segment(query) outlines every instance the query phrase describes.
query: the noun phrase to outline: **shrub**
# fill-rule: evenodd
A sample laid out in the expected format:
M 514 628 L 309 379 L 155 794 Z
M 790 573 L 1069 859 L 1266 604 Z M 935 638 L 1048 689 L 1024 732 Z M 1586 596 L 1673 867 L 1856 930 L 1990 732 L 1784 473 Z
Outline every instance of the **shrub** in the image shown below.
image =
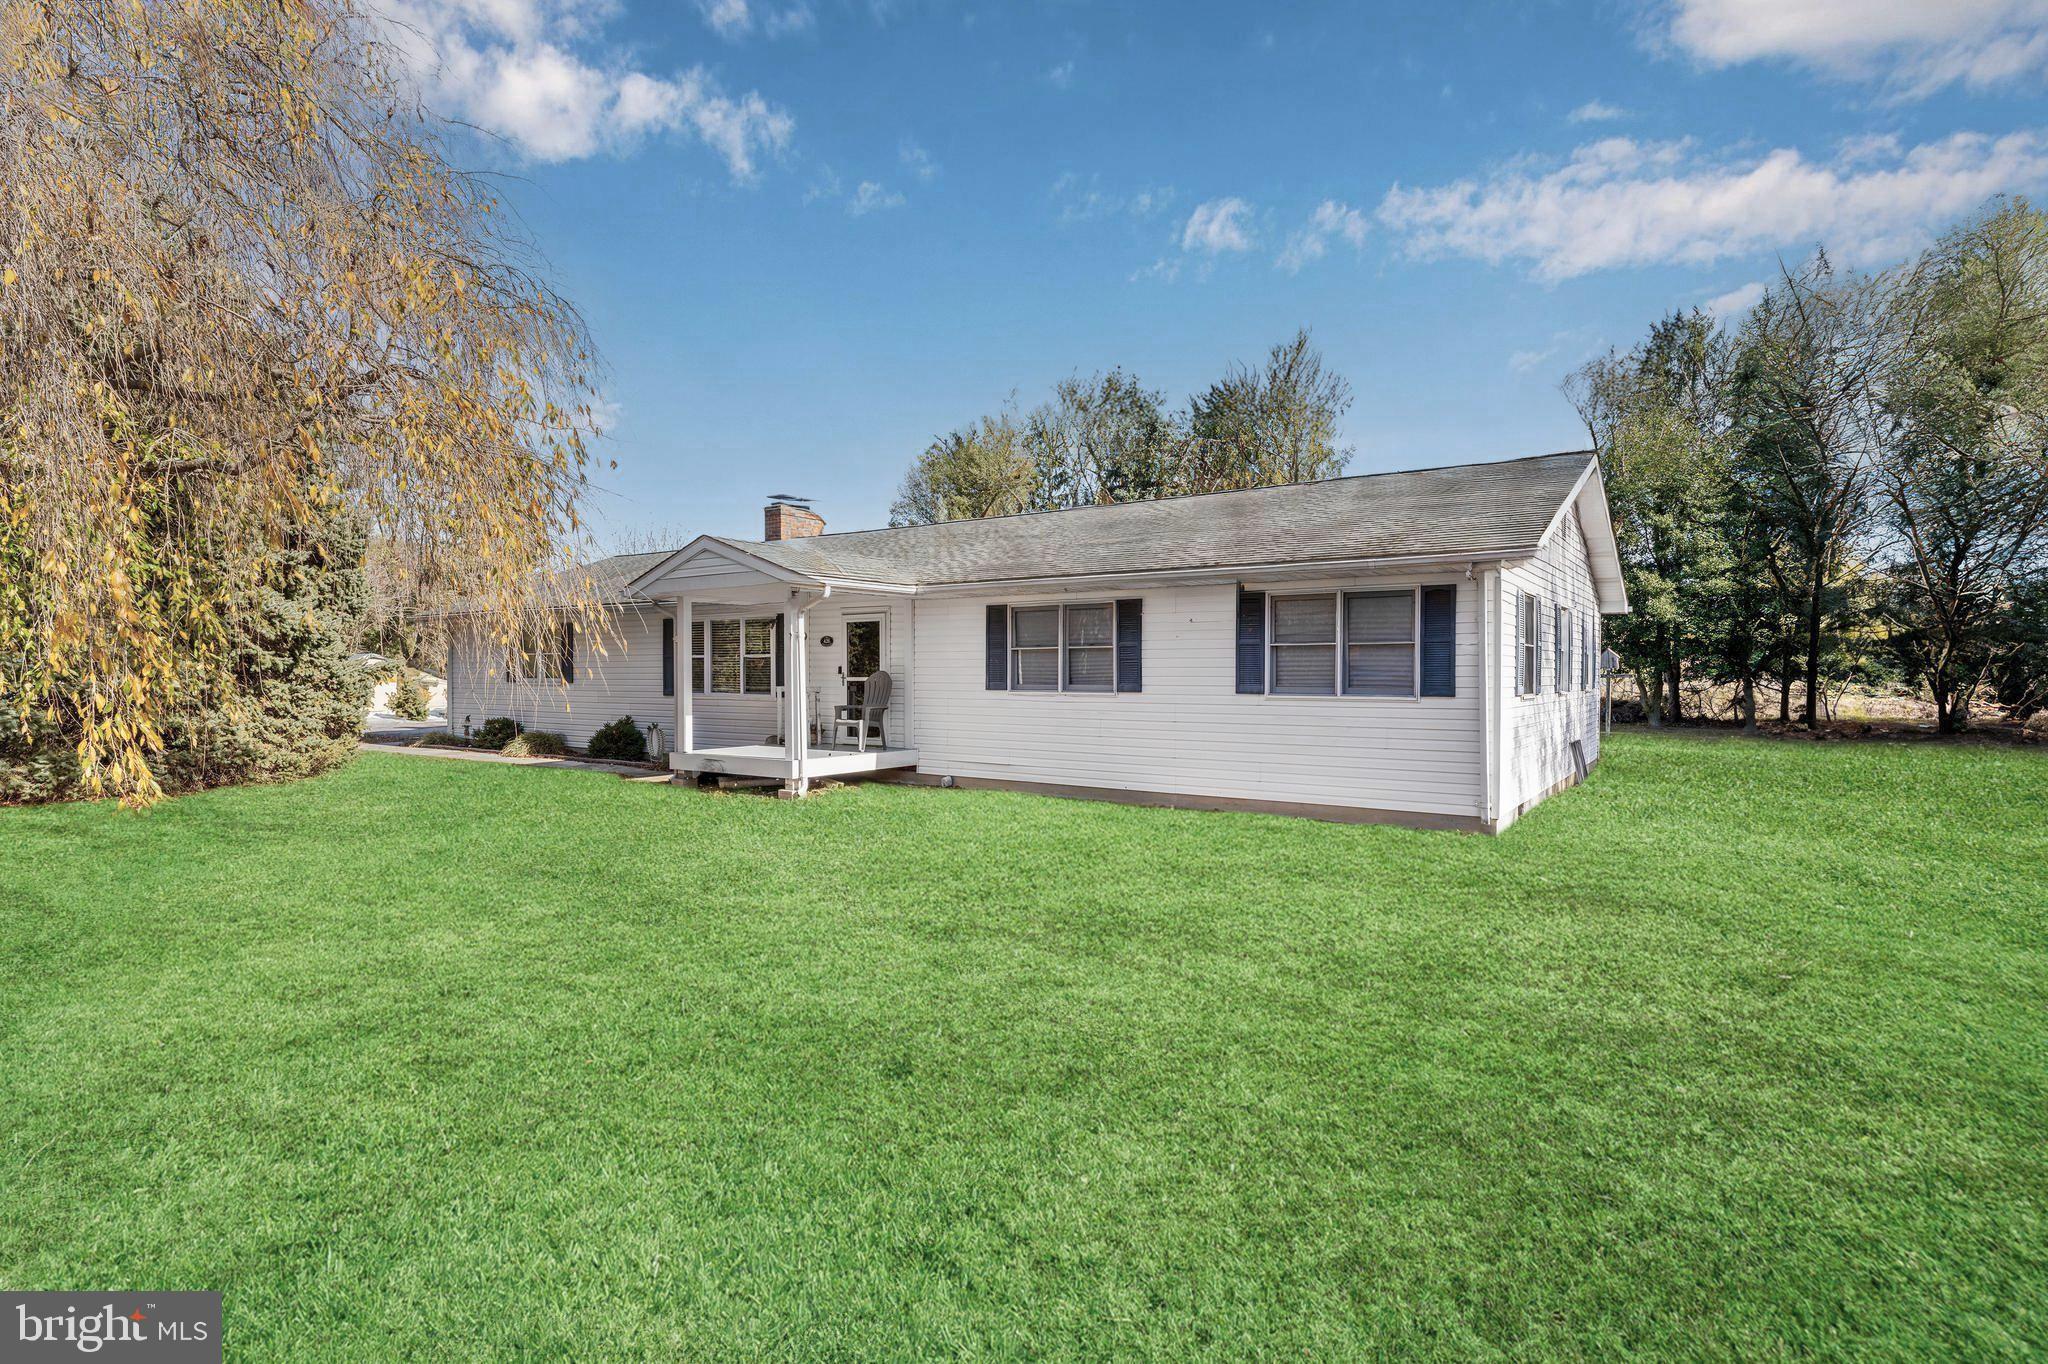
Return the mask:
M 472 738 L 473 747 L 500 751 L 520 733 L 521 727 L 514 719 L 500 716 L 486 720 L 476 731 Z
M 163 757 L 153 764 L 165 789 L 175 791 L 240 782 L 293 780 L 329 770 L 353 758 L 367 712 L 371 677 L 348 657 L 347 641 L 358 635 L 370 598 L 362 565 L 366 547 L 361 526 L 347 515 L 309 523 L 272 551 L 261 569 L 261 590 L 226 616 L 225 673 L 190 689 L 163 719 Z
M 629 715 L 602 726 L 590 739 L 586 752 L 593 758 L 633 761 L 645 761 L 647 754 L 646 738 Z
M 459 748 L 469 748 L 473 746 L 472 738 L 458 734 L 437 731 L 419 737 L 413 740 L 411 745 L 416 747 L 425 746 Z
M 31 711 L 25 720 L 26 730 L 19 728 L 11 717 L 0 717 L 0 804 L 31 803 L 72 799 L 80 794 L 81 775 L 74 742 L 38 712 Z
M 389 703 L 390 712 L 399 718 L 415 721 L 427 719 L 429 712 L 429 696 L 417 673 L 408 668 L 401 671 L 394 684 Z
M 534 757 L 562 756 L 568 753 L 568 745 L 565 737 L 559 734 L 545 731 L 523 731 L 503 746 L 501 752 L 507 756 Z

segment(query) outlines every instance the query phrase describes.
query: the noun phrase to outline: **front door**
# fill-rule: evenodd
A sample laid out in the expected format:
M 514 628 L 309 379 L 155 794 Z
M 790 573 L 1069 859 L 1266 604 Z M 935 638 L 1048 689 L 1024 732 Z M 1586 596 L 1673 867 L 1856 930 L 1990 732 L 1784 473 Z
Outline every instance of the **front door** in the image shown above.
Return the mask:
M 839 672 L 844 682 L 844 701 L 851 706 L 861 704 L 865 697 L 867 679 L 883 668 L 883 618 L 878 617 L 849 617 L 843 621 L 843 649 Z M 870 737 L 879 737 L 879 727 L 870 726 Z

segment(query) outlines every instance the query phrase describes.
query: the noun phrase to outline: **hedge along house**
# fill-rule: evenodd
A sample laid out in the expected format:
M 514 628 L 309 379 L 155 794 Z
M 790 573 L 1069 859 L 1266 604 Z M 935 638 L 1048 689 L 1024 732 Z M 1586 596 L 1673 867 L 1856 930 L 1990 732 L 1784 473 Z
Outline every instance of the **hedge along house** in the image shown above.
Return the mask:
M 594 658 L 571 637 L 513 662 L 457 632 L 449 676 L 450 718 L 504 715 L 581 740 L 620 714 L 662 722 L 675 771 L 774 778 L 798 796 L 817 778 L 891 771 L 1072 794 L 1500 831 L 1541 798 L 1579 779 L 1597 758 L 1600 616 L 1628 609 L 1600 468 L 1592 453 L 1577 453 L 923 526 L 829 534 L 812 511 L 782 501 L 768 506 L 763 541 L 702 536 L 671 552 L 618 557 L 592 566 L 615 600 L 622 646 Z M 861 700 L 875 672 L 893 679 L 887 711 L 860 749 L 850 730 L 832 731 L 833 708 Z

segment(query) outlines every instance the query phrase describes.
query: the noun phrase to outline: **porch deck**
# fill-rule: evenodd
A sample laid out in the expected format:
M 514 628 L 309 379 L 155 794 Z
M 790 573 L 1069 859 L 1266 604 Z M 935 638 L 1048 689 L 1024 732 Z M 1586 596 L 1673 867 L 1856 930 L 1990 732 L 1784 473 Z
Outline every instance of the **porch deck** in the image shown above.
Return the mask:
M 689 753 L 675 752 L 669 756 L 670 769 L 681 772 L 700 772 L 790 780 L 796 776 L 796 763 L 782 744 L 750 744 L 697 749 Z M 916 766 L 919 755 L 915 748 L 887 748 L 871 745 L 864 753 L 852 747 L 828 747 L 812 745 L 806 750 L 805 769 L 806 778 L 833 777 Z

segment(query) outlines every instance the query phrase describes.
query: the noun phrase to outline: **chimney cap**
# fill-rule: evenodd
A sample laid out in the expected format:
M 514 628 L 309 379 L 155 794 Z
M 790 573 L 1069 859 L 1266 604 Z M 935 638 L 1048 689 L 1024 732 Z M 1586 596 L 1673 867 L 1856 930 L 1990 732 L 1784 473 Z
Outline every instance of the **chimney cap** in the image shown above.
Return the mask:
M 802 507 L 808 507 L 814 499 L 810 497 L 784 493 L 771 493 L 769 497 L 771 503 L 781 504 Z

